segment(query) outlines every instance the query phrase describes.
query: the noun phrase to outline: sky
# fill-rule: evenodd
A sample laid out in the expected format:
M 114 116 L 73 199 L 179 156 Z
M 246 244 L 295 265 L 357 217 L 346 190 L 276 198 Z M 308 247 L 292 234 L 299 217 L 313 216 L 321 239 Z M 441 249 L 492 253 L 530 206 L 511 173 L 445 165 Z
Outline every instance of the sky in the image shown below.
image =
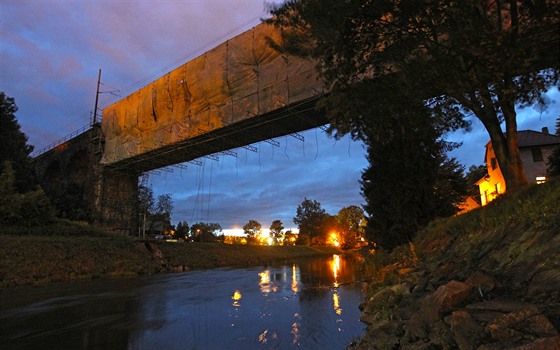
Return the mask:
M 106 107 L 170 71 L 225 41 L 259 24 L 266 15 L 267 2 L 260 0 L 154 0 L 150 1 L 110 0 L 88 1 L 58 0 L 1 0 L 0 5 L 0 90 L 14 98 L 19 109 L 16 116 L 31 144 L 39 150 L 89 124 L 94 108 L 98 71 L 102 70 L 100 108 Z M 218 155 L 218 161 L 203 157 L 201 167 L 190 163 L 187 170 L 173 168 L 173 172 L 149 173 L 147 180 L 156 195 L 171 193 L 174 203 L 172 221 L 220 223 L 223 228 L 240 228 L 251 219 L 259 221 L 265 229 L 275 220 L 281 220 L 286 228 L 292 227 L 297 206 L 306 198 L 318 201 L 327 212 L 334 215 L 341 209 L 350 205 L 363 205 L 359 182 L 363 169 L 367 167 L 363 145 L 346 137 L 336 141 L 319 128 L 303 132 L 305 142 L 289 136 L 276 139 L 280 144 L 277 148 L 266 142 L 254 144 L 259 150 L 255 153 L 242 148 L 235 150 L 238 157 Z M 450 140 L 463 143 L 461 147 L 450 154 L 466 167 L 482 164 L 487 134 L 480 123 L 473 118 L 470 132 L 462 130 L 449 136 Z M 546 108 L 530 107 L 519 111 L 519 130 L 548 128 L 553 133 L 555 120 L 560 114 L 560 93 L 554 88 L 547 95 L 549 104 Z

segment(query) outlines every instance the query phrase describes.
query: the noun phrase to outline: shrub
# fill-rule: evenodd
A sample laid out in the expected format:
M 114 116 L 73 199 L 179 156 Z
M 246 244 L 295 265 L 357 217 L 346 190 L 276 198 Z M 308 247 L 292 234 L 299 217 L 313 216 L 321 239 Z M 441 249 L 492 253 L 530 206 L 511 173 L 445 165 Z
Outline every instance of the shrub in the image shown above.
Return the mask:
M 21 194 L 16 192 L 14 185 L 15 178 L 13 169 L 10 162 L 5 162 L 3 171 L 0 177 L 0 224 L 5 225 L 28 226 L 33 226 L 44 225 L 50 223 L 54 220 L 54 209 L 42 189 L 37 189 L 33 191 Z

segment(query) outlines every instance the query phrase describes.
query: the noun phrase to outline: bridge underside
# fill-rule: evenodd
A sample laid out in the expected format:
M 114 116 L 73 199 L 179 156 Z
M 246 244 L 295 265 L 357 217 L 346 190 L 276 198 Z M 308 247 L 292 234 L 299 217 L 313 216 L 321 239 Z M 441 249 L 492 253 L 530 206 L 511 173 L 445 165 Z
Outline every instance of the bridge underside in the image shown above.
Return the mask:
M 106 165 L 106 169 L 125 170 L 140 173 L 176 164 L 190 161 L 205 156 L 241 147 L 265 140 L 295 133 L 314 128 L 327 124 L 328 122 L 324 114 L 314 108 L 318 98 L 314 97 L 273 111 L 255 118 L 249 118 L 244 120 L 185 140 L 128 158 L 112 164 Z

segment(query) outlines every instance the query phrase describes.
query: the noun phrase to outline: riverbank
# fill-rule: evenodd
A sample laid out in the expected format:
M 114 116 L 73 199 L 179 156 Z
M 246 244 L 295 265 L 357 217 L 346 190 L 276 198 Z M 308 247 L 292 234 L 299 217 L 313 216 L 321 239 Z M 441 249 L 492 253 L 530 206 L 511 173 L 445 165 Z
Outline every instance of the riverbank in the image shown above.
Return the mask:
M 159 273 L 187 271 L 193 269 L 205 269 L 221 267 L 240 267 L 271 264 L 277 262 L 342 253 L 338 249 L 331 247 L 280 246 L 260 246 L 193 243 L 151 242 L 138 241 L 120 234 L 97 232 L 96 237 L 73 235 L 59 236 L 55 235 L 45 236 L 2 234 L 0 248 L 0 289 L 24 285 L 43 285 L 54 282 L 84 279 L 127 277 Z
M 487 206 L 458 217 L 437 221 L 421 232 L 412 244 L 397 249 L 391 254 L 377 253 L 368 258 L 371 279 L 365 302 L 361 305 L 363 322 L 368 325 L 366 335 L 348 348 L 355 349 L 522 349 L 527 350 L 560 349 L 560 180 L 543 185 L 533 186 L 519 193 L 501 198 Z

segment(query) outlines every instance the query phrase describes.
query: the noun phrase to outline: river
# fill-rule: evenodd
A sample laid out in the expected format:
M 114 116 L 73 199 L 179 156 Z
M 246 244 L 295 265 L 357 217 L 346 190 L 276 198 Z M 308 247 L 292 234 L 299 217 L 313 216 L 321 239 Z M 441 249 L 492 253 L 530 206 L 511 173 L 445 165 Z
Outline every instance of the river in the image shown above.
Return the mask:
M 103 280 L 57 284 L 42 287 L 9 289 L 0 292 L 0 347 L 4 349 L 247 349 L 343 349 L 353 340 L 363 335 L 365 328 L 359 321 L 360 313 L 358 306 L 362 300 L 361 285 L 354 282 L 360 279 L 355 261 L 344 256 L 336 255 L 332 257 L 300 261 L 294 264 L 238 269 L 215 269 L 128 279 Z

